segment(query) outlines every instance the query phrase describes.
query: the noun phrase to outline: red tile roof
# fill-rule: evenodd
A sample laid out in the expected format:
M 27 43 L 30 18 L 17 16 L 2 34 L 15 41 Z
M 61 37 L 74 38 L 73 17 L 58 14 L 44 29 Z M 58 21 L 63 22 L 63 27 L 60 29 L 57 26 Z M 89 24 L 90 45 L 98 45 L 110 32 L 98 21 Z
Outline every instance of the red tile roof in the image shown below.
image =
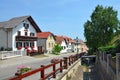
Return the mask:
M 39 32 L 41 33 L 37 33 L 37 38 L 48 38 L 49 35 L 53 33 L 49 32 Z
M 64 39 L 63 36 L 59 36 L 57 35 L 55 36 L 56 42 L 57 44 L 61 44 Z

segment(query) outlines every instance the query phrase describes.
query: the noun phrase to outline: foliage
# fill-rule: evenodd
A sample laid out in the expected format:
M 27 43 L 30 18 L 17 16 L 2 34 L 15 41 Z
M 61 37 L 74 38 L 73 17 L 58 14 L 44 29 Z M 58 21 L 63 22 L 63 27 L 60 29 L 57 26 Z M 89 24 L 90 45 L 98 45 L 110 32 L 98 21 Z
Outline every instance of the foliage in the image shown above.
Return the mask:
M 52 52 L 53 54 L 57 54 L 61 52 L 60 51 L 64 48 L 63 47 L 57 44 L 58 45 L 55 45 Z
M 98 50 L 101 51 L 106 51 L 110 49 L 114 49 L 116 47 L 114 46 L 106 46 L 104 47 L 99 47 Z
M 4 50 L 6 51 L 12 51 L 12 48 L 9 48 L 9 47 Z
M 97 48 L 100 50 L 98 51 L 104 51 L 108 54 L 112 54 L 110 55 L 115 56 L 116 51 L 117 53 L 116 46 L 104 46 L 106 47 L 101 47 Z
M 8 48 L 10 47 L 6 48 L 2 47 L 1 46 L 0 51 L 12 51 L 12 48 Z
M 2 47 L 1 46 L 0 51 L 4 51 L 4 47 Z
M 22 65 L 20 66 L 18 66 L 18 71 L 21 71 L 21 73 L 24 73 L 32 69 L 31 67 Z
M 107 46 L 112 39 L 115 35 L 118 31 L 119 33 L 119 21 L 117 17 L 117 11 L 114 10 L 113 7 L 105 7 L 98 5 L 93 12 L 91 16 L 91 20 L 87 20 L 87 21 L 84 25 L 84 35 L 86 39 L 86 43 L 87 45 L 90 49 L 90 50 L 95 51 L 99 48 L 97 47 L 106 46 Z

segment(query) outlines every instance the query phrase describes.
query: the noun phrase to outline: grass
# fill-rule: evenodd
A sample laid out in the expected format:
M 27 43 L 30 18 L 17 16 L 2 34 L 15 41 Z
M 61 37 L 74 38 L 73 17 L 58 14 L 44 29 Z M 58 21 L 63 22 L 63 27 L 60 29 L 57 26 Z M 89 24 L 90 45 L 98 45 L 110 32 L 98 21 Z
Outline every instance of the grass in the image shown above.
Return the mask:
M 37 58 L 38 58 L 49 57 L 43 54 L 39 54 L 39 55 L 32 56 L 32 57 Z
M 58 53 L 51 53 L 49 54 L 56 55 L 61 55 Z
M 67 80 L 71 80 L 71 76 L 68 76 L 67 74 L 66 79 Z

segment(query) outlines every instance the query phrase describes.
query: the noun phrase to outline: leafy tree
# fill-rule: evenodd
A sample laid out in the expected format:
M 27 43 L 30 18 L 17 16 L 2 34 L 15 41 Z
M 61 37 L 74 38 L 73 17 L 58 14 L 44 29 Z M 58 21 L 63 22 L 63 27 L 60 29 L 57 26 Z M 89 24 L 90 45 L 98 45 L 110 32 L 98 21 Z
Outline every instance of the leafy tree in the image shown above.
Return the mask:
M 57 44 L 56 44 L 53 49 L 52 53 L 55 54 L 61 53 L 60 52 L 63 48 L 63 47 Z
M 105 7 L 98 5 L 93 12 L 91 16 L 91 20 L 87 20 L 87 21 L 84 25 L 84 35 L 86 39 L 86 43 L 89 48 L 94 51 L 96 51 L 98 48 L 99 47 L 108 45 L 109 43 L 115 35 L 119 30 L 119 21 L 117 17 L 117 11 L 114 10 L 113 7 Z

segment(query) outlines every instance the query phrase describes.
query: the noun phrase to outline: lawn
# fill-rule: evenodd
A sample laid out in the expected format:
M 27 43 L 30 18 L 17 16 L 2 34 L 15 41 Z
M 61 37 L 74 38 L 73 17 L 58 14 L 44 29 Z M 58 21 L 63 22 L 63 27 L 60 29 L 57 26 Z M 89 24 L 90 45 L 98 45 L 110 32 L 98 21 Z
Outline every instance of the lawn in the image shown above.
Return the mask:
M 32 57 L 37 58 L 38 58 L 49 57 L 43 54 L 39 54 L 39 55 L 32 56 Z

